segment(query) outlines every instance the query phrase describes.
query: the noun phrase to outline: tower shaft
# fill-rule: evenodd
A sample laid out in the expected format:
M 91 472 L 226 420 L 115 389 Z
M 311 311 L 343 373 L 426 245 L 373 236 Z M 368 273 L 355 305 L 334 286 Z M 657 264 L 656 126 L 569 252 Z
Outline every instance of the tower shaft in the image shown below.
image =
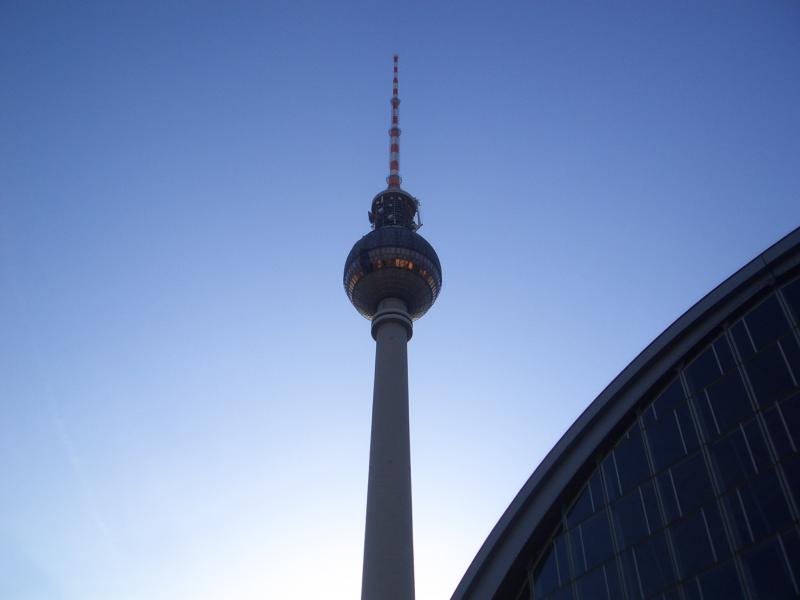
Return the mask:
M 412 333 L 412 322 L 404 301 L 394 298 L 388 298 L 381 301 L 372 322 L 372 334 L 376 341 L 376 351 L 365 541 L 362 580 L 362 600 L 414 600 L 413 533 L 410 460 L 407 343 Z

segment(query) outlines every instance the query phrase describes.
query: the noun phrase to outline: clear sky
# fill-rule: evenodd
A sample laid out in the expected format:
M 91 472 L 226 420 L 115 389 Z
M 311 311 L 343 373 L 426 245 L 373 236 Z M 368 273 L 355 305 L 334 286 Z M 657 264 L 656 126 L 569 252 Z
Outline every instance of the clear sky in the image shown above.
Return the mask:
M 367 322 L 350 307 L 341 285 L 343 262 L 352 244 L 368 230 L 367 208 L 387 177 L 391 53 L 399 52 L 403 186 L 423 202 L 424 236 L 435 246 L 443 263 L 444 287 L 436 306 L 417 324 L 409 349 L 417 598 L 448 598 L 494 523 L 544 455 L 597 394 L 659 333 L 714 286 L 800 223 L 800 6 L 796 1 L 464 2 L 5 2 L 0 5 L 0 594 L 4 600 L 127 600 L 321 598 L 356 599 L 360 586 L 374 346 Z

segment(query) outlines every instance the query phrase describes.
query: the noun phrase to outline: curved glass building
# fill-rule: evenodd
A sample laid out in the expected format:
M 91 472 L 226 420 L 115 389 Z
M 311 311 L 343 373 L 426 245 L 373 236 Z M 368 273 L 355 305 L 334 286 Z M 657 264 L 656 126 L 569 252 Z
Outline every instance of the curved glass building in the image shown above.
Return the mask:
M 453 600 L 500 598 L 534 600 L 608 600 L 650 598 L 683 600 L 796 598 L 800 593 L 800 327 L 800 228 L 754 259 L 706 296 L 659 336 L 593 401 L 541 463 L 506 510 L 473 561 L 454 594 Z

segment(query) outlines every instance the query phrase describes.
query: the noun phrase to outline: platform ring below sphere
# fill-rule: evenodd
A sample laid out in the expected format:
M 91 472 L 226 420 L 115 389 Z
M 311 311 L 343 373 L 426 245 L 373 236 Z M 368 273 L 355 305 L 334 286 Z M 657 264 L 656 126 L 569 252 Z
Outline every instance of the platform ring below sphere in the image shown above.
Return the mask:
M 433 248 L 422 236 L 407 228 L 399 227 L 383 227 L 372 231 L 356 242 L 346 260 L 343 280 L 346 293 L 357 310 L 369 320 L 376 314 L 378 303 L 383 299 L 393 297 L 399 298 L 407 304 L 411 319 L 418 319 L 433 305 L 441 289 L 442 279 L 440 262 Z

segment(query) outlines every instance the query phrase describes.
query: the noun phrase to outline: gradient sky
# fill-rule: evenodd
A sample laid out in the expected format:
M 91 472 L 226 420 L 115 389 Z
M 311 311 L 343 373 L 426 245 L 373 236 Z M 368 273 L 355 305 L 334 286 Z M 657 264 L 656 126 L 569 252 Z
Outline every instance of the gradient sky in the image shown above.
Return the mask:
M 367 208 L 387 176 L 391 54 L 399 52 L 403 186 L 422 201 L 423 230 L 443 261 L 444 287 L 436 306 L 417 324 L 409 349 L 417 598 L 448 598 L 491 528 L 544 455 L 598 393 L 656 336 L 706 292 L 800 223 L 800 4 L 794 1 L 466 2 L 5 2 L 0 3 L 0 519 L 0 596 L 5 600 L 225 600 L 357 598 L 360 587 L 374 348 L 367 322 L 350 307 L 341 285 L 343 262 L 352 244 L 368 230 Z

